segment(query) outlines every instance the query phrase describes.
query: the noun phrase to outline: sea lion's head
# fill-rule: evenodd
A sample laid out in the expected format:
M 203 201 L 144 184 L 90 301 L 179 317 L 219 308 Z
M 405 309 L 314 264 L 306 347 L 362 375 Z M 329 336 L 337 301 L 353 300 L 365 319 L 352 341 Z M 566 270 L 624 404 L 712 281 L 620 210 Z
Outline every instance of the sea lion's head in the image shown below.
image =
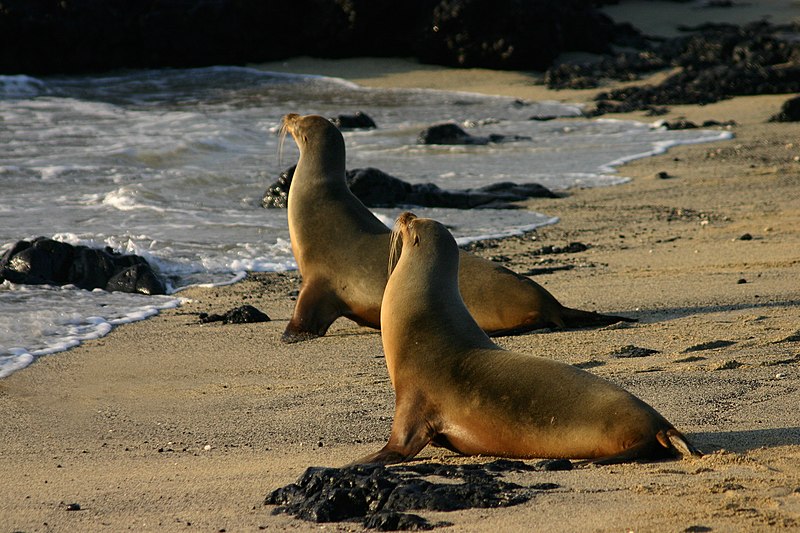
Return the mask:
M 393 272 L 402 255 L 407 255 L 415 264 L 428 270 L 434 269 L 443 275 L 447 275 L 445 271 L 449 268 L 457 272 L 458 264 L 458 248 L 454 238 L 445 226 L 439 222 L 432 219 L 420 218 L 410 212 L 403 212 L 396 220 L 392 233 L 390 242 L 389 275 Z
M 344 156 L 344 141 L 340 131 L 327 119 L 318 115 L 308 115 L 302 116 L 291 112 L 282 118 L 279 133 L 282 145 L 287 134 L 291 135 L 299 147 L 302 154 L 306 153 L 308 148 L 312 148 L 316 151 L 322 151 L 335 150 Z
M 300 160 L 297 165 L 301 164 L 314 175 L 322 176 L 328 179 L 344 180 L 345 168 L 345 144 L 341 132 L 327 119 L 318 115 L 307 115 L 303 116 L 293 113 L 285 115 L 282 119 L 280 129 L 279 154 L 282 150 L 283 143 L 287 134 L 291 135 L 300 150 Z

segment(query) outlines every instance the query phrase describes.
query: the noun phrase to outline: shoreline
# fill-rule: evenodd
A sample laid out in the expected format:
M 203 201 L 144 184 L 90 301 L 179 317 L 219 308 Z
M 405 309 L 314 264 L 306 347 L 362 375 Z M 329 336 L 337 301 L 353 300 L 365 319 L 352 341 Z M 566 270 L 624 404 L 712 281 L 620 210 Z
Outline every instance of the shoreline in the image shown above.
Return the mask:
M 512 78 L 527 79 L 527 75 L 517 72 L 495 72 L 484 69 L 473 69 L 468 77 L 490 78 L 494 74 L 500 74 L 500 82 L 492 84 L 483 81 L 477 91 L 447 89 L 462 80 L 463 69 L 442 69 L 426 66 L 416 73 L 412 69 L 422 66 L 410 60 L 386 60 L 384 64 L 381 60 L 369 59 L 347 59 L 333 62 L 308 58 L 297 58 L 297 63 L 282 62 L 280 66 L 273 64 L 254 65 L 247 67 L 290 76 L 323 76 L 319 74 L 309 74 L 308 71 L 325 71 L 333 77 L 340 69 L 342 75 L 352 76 L 356 71 L 360 75 L 368 74 L 367 78 L 359 78 L 357 82 L 370 83 L 370 85 L 358 85 L 355 79 L 336 77 L 330 79 L 360 87 L 383 89 L 390 88 L 393 82 L 379 81 L 381 72 L 398 72 L 406 70 L 411 73 L 399 77 L 399 85 L 411 87 L 415 84 L 424 84 L 430 72 L 439 72 L 437 87 L 430 87 L 423 90 L 448 92 L 454 94 L 493 96 L 504 99 L 513 97 L 492 94 L 491 87 L 505 85 L 505 81 Z M 613 182 L 594 185 L 601 186 L 617 185 L 629 179 L 619 175 L 618 169 L 628 162 L 641 158 L 652 157 L 680 144 L 713 142 L 719 139 L 657 141 L 648 143 L 649 151 L 625 156 L 609 161 L 598 167 L 597 174 L 610 174 Z M 92 331 L 79 338 L 69 337 L 65 343 L 60 340 L 52 345 L 28 351 L 34 361 L 42 357 L 70 350 L 74 345 L 106 335 Z M 552 216 L 550 221 L 541 223 L 537 226 L 518 227 L 508 231 L 457 239 L 461 245 L 488 239 L 499 239 L 519 235 L 553 223 Z M 550 91 L 540 86 L 529 86 L 525 94 L 535 98 L 545 98 L 562 92 Z M 100 326 L 109 328 L 143 319 L 126 317 L 122 319 L 115 319 L 104 322 Z M 30 362 L 0 369 L 0 379 L 28 366 Z M 225 286 L 242 280 L 248 272 L 233 272 L 231 280 L 213 284 L 215 286 Z M 164 295 L 176 301 L 180 299 L 178 293 L 192 286 L 181 286 L 175 291 Z M 592 121 L 590 117 L 579 115 L 572 117 L 566 114 L 561 120 L 577 119 L 584 121 Z M 567 186 L 563 188 L 553 188 L 558 194 L 565 194 L 577 186 Z M 645 126 L 652 126 L 653 120 L 648 118 L 636 121 Z M 156 312 L 174 306 L 172 301 L 159 306 Z M 130 317 L 138 316 L 142 310 L 136 309 Z M 733 134 L 720 130 L 719 137 Z M 579 91 L 584 97 L 592 91 Z M 607 116 L 608 121 L 619 120 Z M 211 284 L 200 283 L 200 287 Z M 586 104 L 587 100 L 575 106 Z M 252 272 L 271 272 L 258 270 Z M 562 103 L 568 99 L 561 98 Z
M 520 484 L 551 482 L 560 487 L 516 507 L 422 514 L 433 521 L 448 520 L 456 531 L 560 527 L 566 530 L 727 530 L 770 531 L 800 527 L 800 416 L 791 406 L 800 405 L 800 291 L 798 287 L 800 232 L 800 147 L 792 125 L 765 122 L 790 95 L 740 97 L 705 106 L 674 106 L 663 119 L 736 120 L 734 140 L 672 147 L 667 153 L 632 161 L 617 169 L 633 179 L 621 185 L 575 190 L 561 199 L 533 199 L 526 205 L 560 218 L 558 225 L 484 244 L 476 253 L 494 258 L 518 272 L 544 267 L 568 267 L 534 278 L 566 305 L 639 318 L 637 325 L 587 330 L 540 332 L 496 339 L 504 347 L 577 364 L 628 389 L 660 411 L 708 455 L 702 459 L 602 467 L 586 466 L 567 472 L 524 473 L 513 477 Z M 295 481 L 308 465 L 339 466 L 382 446 L 392 420 L 393 400 L 378 333 L 340 318 L 326 337 L 290 346 L 278 340 L 292 309 L 297 272 L 254 274 L 233 285 L 180 291 L 190 302 L 53 357 L 46 357 L 0 381 L 1 474 L 6 481 L 0 492 L 0 522 L 8 531 L 197 530 L 317 529 L 317 525 L 280 515 L 261 505 L 267 492 Z M 284 67 L 334 73 L 361 84 L 438 84 L 514 92 L 519 99 L 542 93 L 553 99 L 582 97 L 524 85 L 525 74 L 423 67 L 403 60 L 299 60 Z M 254 305 L 274 318 L 269 323 L 236 325 L 199 324 L 199 312 L 219 313 L 242 304 Z M 420 457 L 448 464 L 485 463 L 488 458 L 464 458 L 429 446 Z M 576 240 L 589 246 L 580 253 L 532 255 L 530 251 L 547 245 L 562 246 Z M 612 354 L 629 345 L 658 351 L 648 357 L 620 357 Z M 351 523 L 327 525 L 332 530 L 360 529 Z M 608 117 L 641 120 L 642 112 Z M 66 511 L 69 503 L 80 503 L 81 511 Z M 655 178 L 663 170 L 672 178 Z

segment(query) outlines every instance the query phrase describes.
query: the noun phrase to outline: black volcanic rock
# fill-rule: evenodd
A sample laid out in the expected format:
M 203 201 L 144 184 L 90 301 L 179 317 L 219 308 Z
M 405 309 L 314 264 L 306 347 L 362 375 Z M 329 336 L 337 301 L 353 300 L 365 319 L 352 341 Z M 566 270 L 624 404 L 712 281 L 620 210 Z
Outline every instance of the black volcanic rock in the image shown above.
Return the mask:
M 360 111 L 359 111 L 352 115 L 338 115 L 329 119 L 339 130 L 362 129 L 375 129 L 377 126 L 373 119 L 366 114 Z
M 261 206 L 267 208 L 288 208 L 288 194 L 296 165 L 293 165 L 282 172 L 276 181 L 269 185 L 262 198 L 261 202 Z
M 546 71 L 544 81 L 548 88 L 555 89 L 588 89 L 598 87 L 611 80 L 627 81 L 636 80 L 642 75 L 664 69 L 669 67 L 669 60 L 649 49 L 636 52 L 624 52 L 612 57 L 606 57 L 597 62 L 581 63 L 565 63 L 552 67 Z
M 222 314 L 214 314 L 200 313 L 199 317 L 200 323 L 221 322 L 224 324 L 234 324 L 255 323 L 271 321 L 270 317 L 258 309 L 250 305 L 244 305 L 232 309 Z
M 513 203 L 536 197 L 554 198 L 558 196 L 544 186 L 535 183 L 521 184 L 510 182 L 501 182 L 478 188 L 455 190 L 444 190 L 431 183 L 411 184 L 373 168 L 347 170 L 346 178 L 349 188 L 368 207 L 388 207 L 412 205 L 427 207 L 443 207 L 461 209 L 481 208 L 512 209 L 518 207 Z M 293 166 L 281 173 L 279 179 L 269 186 L 262 200 L 262 208 L 285 208 L 295 167 Z
M 348 170 L 346 174 L 347 184 L 351 191 L 367 206 L 390 206 L 404 201 L 413 190 L 413 185 L 374 168 Z
M 136 255 L 125 255 L 117 253 L 109 248 L 99 249 L 73 245 L 42 237 L 29 241 L 17 241 L 0 259 L 0 281 L 7 280 L 13 283 L 26 284 L 74 285 L 81 289 L 92 290 L 98 288 L 113 291 L 148 294 L 166 294 L 166 288 L 164 282 L 153 270 L 144 258 Z
M 501 474 L 508 472 L 534 471 L 538 469 L 521 461 L 497 460 L 483 465 L 404 464 L 388 468 L 381 465 L 359 465 L 342 468 L 311 467 L 294 483 L 271 492 L 265 499 L 265 505 L 275 505 L 272 514 L 286 513 L 304 520 L 318 523 L 348 521 L 360 521 L 367 527 L 383 530 L 415 530 L 447 525 L 443 523 L 431 524 L 408 510 L 450 511 L 474 508 L 491 508 L 513 506 L 529 500 L 535 493 L 555 489 L 559 486 L 551 483 L 537 483 L 524 487 L 501 480 Z M 439 482 L 434 478 L 446 478 L 447 482 Z
M 490 134 L 486 137 L 482 136 L 474 136 L 468 133 L 455 123 L 443 123 L 433 125 L 420 132 L 417 140 L 418 144 L 435 145 L 485 145 L 490 143 L 513 142 L 518 141 L 531 140 L 530 137 L 514 135 L 510 136 L 498 134 Z
M 455 66 L 507 69 L 545 70 L 560 53 L 571 50 L 594 52 L 607 52 L 615 32 L 615 23 L 593 7 L 593 2 L 582 0 L 543 1 L 511 0 L 440 0 L 433 10 L 428 32 L 423 35 L 418 57 L 425 62 Z
M 660 62 L 669 67 L 680 67 L 679 71 L 670 76 L 658 85 L 644 85 L 622 88 L 598 94 L 595 114 L 653 109 L 658 106 L 684 104 L 706 104 L 739 95 L 774 94 L 800 92 L 800 40 L 787 38 L 783 34 L 800 34 L 800 25 L 775 26 L 762 21 L 740 27 L 723 24 L 686 28 L 690 35 L 667 40 L 646 52 L 659 60 L 652 60 L 652 68 L 657 69 Z M 624 69 L 604 68 L 614 62 L 606 62 L 599 65 L 588 65 L 555 70 L 548 77 L 556 87 L 582 86 L 597 82 L 596 78 L 630 79 L 632 73 Z M 572 76 L 572 81 L 568 79 L 564 71 Z
M 800 96 L 797 96 L 784 102 L 780 112 L 769 119 L 770 122 L 795 122 L 800 121 Z
M 456 124 L 452 123 L 435 124 L 427 128 L 420 133 L 417 142 L 420 144 L 437 145 L 484 145 L 489 143 L 488 137 L 477 137 L 469 134 Z
M 165 294 L 166 290 L 163 282 L 146 262 L 133 265 L 116 272 L 109 280 L 105 286 L 105 290 L 113 292 L 132 292 L 151 295 L 161 294 Z

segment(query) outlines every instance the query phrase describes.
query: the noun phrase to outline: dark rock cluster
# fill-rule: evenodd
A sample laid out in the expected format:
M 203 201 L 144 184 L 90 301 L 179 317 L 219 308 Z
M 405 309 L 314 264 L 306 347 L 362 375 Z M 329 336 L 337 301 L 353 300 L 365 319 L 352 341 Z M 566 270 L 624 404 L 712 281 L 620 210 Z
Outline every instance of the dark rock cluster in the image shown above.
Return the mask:
M 473 189 L 445 190 L 432 183 L 411 184 L 374 168 L 348 170 L 346 176 L 348 185 L 353 194 L 369 207 L 420 206 L 425 207 L 443 207 L 461 209 L 479 208 L 510 209 L 519 207 L 513 203 L 536 197 L 544 197 L 553 198 L 558 196 L 543 186 L 535 183 L 519 184 L 508 182 L 497 183 Z M 288 200 L 288 195 L 295 167 L 293 166 L 282 172 L 278 179 L 268 187 L 262 199 L 262 206 L 272 208 L 286 208 Z
M 142 256 L 120 254 L 107 247 L 103 249 L 97 249 L 84 246 L 76 246 L 46 238 L 41 237 L 30 241 L 21 240 L 14 244 L 0 259 L 0 282 L 7 280 L 13 283 L 25 284 L 74 285 L 81 289 L 92 290 L 97 288 L 113 291 L 153 295 L 166 293 L 165 283 Z
M 199 313 L 199 319 L 201 323 L 221 322 L 224 324 L 236 324 L 251 323 L 266 322 L 271 320 L 269 316 L 258 309 L 250 305 L 244 305 L 232 309 L 222 314 L 215 314 Z
M 660 127 L 663 127 L 668 130 L 678 130 L 695 129 L 700 127 L 704 128 L 713 127 L 722 127 L 729 128 L 737 125 L 735 121 L 730 120 L 726 121 L 706 120 L 699 125 L 691 121 L 684 119 L 678 119 L 674 121 L 665 121 L 659 124 Z
M 442 0 L 435 3 L 431 16 L 427 17 L 428 31 L 424 33 L 417 57 L 426 62 L 455 66 L 511 69 L 545 70 L 561 52 L 575 50 L 598 53 L 609 52 L 611 43 L 618 34 L 626 34 L 606 16 L 594 8 L 594 2 L 582 0 L 552 1 L 500 0 Z
M 668 60 L 663 57 L 655 50 L 644 50 L 634 52 L 626 51 L 613 56 L 604 57 L 600 61 L 584 63 L 562 63 L 548 69 L 545 74 L 544 81 L 548 88 L 555 89 L 589 89 L 596 88 L 611 80 L 626 81 L 637 80 L 643 75 L 670 67 Z
M 796 122 L 800 121 L 800 96 L 796 96 L 784 102 L 780 112 L 770 118 L 770 122 Z
M 4 0 L 0 5 L 0 73 L 46 74 L 88 72 L 122 68 L 188 67 L 270 61 L 305 55 L 327 57 L 378 56 L 415 57 L 427 63 L 508 69 L 545 69 L 562 51 L 577 50 L 608 52 L 610 41 L 623 33 L 588 0 L 419 0 L 411 3 L 403 0 L 173 0 L 132 2 L 127 0 Z
M 353 114 L 349 115 L 340 114 L 329 119 L 337 128 L 341 130 L 364 129 L 375 129 L 377 126 L 373 119 L 366 114 L 360 111 Z
M 391 467 L 376 465 L 363 465 L 340 468 L 311 467 L 294 483 L 274 491 L 265 498 L 265 505 L 277 505 L 272 514 L 287 513 L 307 521 L 318 522 L 360 521 L 365 527 L 381 530 L 412 530 L 427 529 L 448 524 L 442 523 L 432 524 L 420 516 L 407 512 L 416 510 L 451 511 L 472 508 L 488 508 L 513 506 L 529 500 L 535 492 L 556 489 L 557 485 L 550 483 L 539 483 L 525 487 L 504 481 L 499 477 L 503 472 L 520 471 L 571 470 L 572 464 L 568 461 L 544 461 L 532 466 L 520 461 L 499 460 L 483 465 L 464 465 L 456 466 L 424 463 Z M 426 479 L 432 476 L 447 478 L 447 483 Z
M 546 74 L 545 81 L 549 87 L 582 89 L 597 87 L 611 80 L 627 81 L 665 68 L 678 68 L 677 72 L 659 84 L 627 87 L 601 93 L 596 96 L 596 114 L 652 109 L 657 115 L 659 106 L 682 104 L 707 104 L 738 95 L 771 94 L 800 92 L 800 40 L 784 37 L 800 33 L 800 25 L 772 25 L 766 22 L 758 22 L 742 26 L 723 24 L 708 24 L 693 28 L 685 28 L 687 35 L 649 45 L 639 51 L 619 53 L 594 63 L 561 65 L 550 69 Z

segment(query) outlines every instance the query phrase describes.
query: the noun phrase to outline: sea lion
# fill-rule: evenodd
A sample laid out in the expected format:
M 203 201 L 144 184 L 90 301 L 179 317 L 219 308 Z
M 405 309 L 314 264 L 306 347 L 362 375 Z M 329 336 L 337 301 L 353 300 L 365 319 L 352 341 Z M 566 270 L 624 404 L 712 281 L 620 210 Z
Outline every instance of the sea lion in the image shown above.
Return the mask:
M 282 337 L 285 342 L 295 342 L 324 335 L 331 324 L 340 316 L 345 316 L 364 326 L 379 328 L 381 299 L 386 284 L 390 230 L 348 190 L 345 177 L 345 143 L 340 131 L 328 120 L 321 116 L 289 114 L 282 119 L 281 142 L 288 132 L 296 142 L 301 152 L 288 196 L 288 221 L 292 248 L 302 279 L 302 285 L 292 317 Z M 489 334 L 512 334 L 545 327 L 576 327 L 605 325 L 630 319 L 563 307 L 547 290 L 530 279 L 489 261 L 462 251 L 460 265 L 460 290 L 466 304 L 478 324 Z
M 389 266 L 390 274 L 381 307 L 382 338 L 389 375 L 396 394 L 395 414 L 389 441 L 380 451 L 362 458 L 355 463 L 396 463 L 411 459 L 430 442 L 465 455 L 485 455 L 521 458 L 554 458 L 587 459 L 608 463 L 637 459 L 652 459 L 680 455 L 701 455 L 682 434 L 650 406 L 618 386 L 568 364 L 505 350 L 495 345 L 470 315 L 458 291 L 459 252 L 453 237 L 441 223 L 405 213 L 397 219 L 394 237 L 402 243 L 397 262 L 393 256 Z

